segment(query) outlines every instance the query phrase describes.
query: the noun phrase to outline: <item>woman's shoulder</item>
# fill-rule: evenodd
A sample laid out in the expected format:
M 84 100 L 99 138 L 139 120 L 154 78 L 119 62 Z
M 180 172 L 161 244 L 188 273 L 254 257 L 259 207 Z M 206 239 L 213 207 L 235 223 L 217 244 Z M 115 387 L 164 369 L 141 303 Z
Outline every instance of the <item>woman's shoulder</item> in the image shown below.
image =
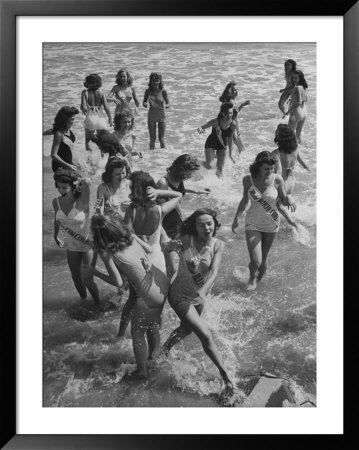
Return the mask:
M 244 176 L 242 181 L 244 186 L 250 186 L 251 184 L 251 176 L 252 175 L 248 174 Z
M 166 177 L 167 176 L 163 176 L 157 181 L 156 186 L 161 189 L 168 189 L 168 181 Z
M 60 198 L 57 197 L 53 198 L 52 203 L 54 209 L 56 212 L 59 208 L 59 199 Z
M 225 246 L 225 243 L 221 240 L 217 238 L 213 238 L 214 242 L 213 243 L 213 247 L 216 252 L 219 251 L 223 250 Z

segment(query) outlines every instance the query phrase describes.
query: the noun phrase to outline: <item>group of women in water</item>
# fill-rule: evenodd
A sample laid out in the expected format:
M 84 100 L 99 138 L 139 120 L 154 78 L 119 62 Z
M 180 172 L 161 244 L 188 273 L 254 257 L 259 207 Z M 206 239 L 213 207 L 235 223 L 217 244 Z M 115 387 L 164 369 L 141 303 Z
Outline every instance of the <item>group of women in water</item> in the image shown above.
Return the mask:
M 123 308 L 117 337 L 123 338 L 129 321 L 137 369 L 132 376 L 146 379 L 148 362 L 160 354 L 168 355 L 172 347 L 191 333 L 197 334 L 205 352 L 219 370 L 227 393 L 233 393 L 234 385 L 231 376 L 223 363 L 211 333 L 202 316 L 206 298 L 217 277 L 225 245 L 216 235 L 221 225 L 216 211 L 203 206 L 184 219 L 180 206 L 181 200 L 185 194 L 209 195 L 210 189 L 197 190 L 186 188 L 184 183 L 201 167 L 197 158 L 187 153 L 179 155 L 156 182 L 149 173 L 133 169 L 133 156 L 142 157 L 142 152 L 135 152 L 134 116 L 139 105 L 130 74 L 123 68 L 116 75 L 116 84 L 106 98 L 101 89 L 101 79 L 96 73 L 87 76 L 84 84 L 86 88 L 81 94 L 81 110 L 85 117 L 84 125 L 86 150 L 91 151 L 90 142 L 95 142 L 103 155 L 107 153 L 108 157 L 101 183 L 97 186 L 97 198 L 92 211 L 90 195 L 90 179 L 79 175 L 77 165 L 73 162 L 71 148 L 75 140 L 71 127 L 79 110 L 74 107 L 64 106 L 58 111 L 52 128 L 43 133 L 54 135 L 51 153 L 55 184 L 60 195 L 53 200 L 54 218 L 54 238 L 57 245 L 66 248 L 67 259 L 74 285 L 81 298 L 86 298 L 88 290 L 96 303 L 100 303 L 101 296 L 95 281 L 95 276 L 116 287 L 122 296 L 128 291 L 128 299 Z M 243 177 L 243 195 L 233 220 L 232 230 L 235 234 L 240 224 L 240 218 L 251 202 L 246 214 L 244 227 L 250 259 L 248 289 L 253 291 L 266 272 L 268 254 L 279 228 L 279 214 L 283 215 L 292 226 L 296 225 L 289 211 L 296 211 L 293 198 L 294 180 L 293 170 L 297 160 L 305 169 L 310 170 L 298 153 L 298 145 L 306 115 L 306 81 L 293 60 L 286 60 L 285 65 L 286 88 L 281 91 L 279 106 L 284 115 L 289 115 L 289 124 L 279 124 L 274 135 L 277 150 L 260 152 L 250 166 L 250 174 Z M 221 177 L 227 156 L 232 157 L 233 143 L 241 153 L 245 148 L 237 120 L 238 112 L 251 101 L 237 105 L 235 101 L 238 94 L 235 81 L 230 81 L 220 97 L 221 104 L 218 116 L 197 129 L 200 134 L 210 126 L 212 130 L 205 143 L 205 167 L 211 169 L 213 161 L 217 159 L 217 175 Z M 143 106 L 148 108 L 149 149 L 154 149 L 157 129 L 161 148 L 165 148 L 165 109 L 169 107 L 168 93 L 164 90 L 161 74 L 151 73 L 148 87 L 144 95 Z M 180 320 L 180 324 L 160 347 L 161 314 L 166 298 Z M 113 119 L 107 103 L 112 101 L 116 105 Z M 102 261 L 105 272 L 99 269 L 99 257 Z M 106 129 L 113 125 L 113 133 Z

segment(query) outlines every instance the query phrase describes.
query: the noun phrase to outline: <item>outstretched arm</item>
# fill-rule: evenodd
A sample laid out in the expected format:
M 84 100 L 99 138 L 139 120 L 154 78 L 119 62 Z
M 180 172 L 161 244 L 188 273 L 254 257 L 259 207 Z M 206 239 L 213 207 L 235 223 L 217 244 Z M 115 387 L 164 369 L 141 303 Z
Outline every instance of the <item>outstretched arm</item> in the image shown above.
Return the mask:
M 250 100 L 248 100 L 244 102 L 239 105 L 237 109 L 238 113 L 240 112 L 243 107 L 248 105 L 250 104 Z
M 211 126 L 215 126 L 217 123 L 217 119 L 212 119 L 205 124 L 199 127 L 197 130 L 200 134 L 204 132 L 205 129 L 211 127 Z
M 162 197 L 171 198 L 161 205 L 162 213 L 164 215 L 173 210 L 180 202 L 182 197 L 182 193 L 176 191 L 168 190 L 163 190 L 155 189 L 151 187 L 147 187 L 147 195 L 150 200 L 155 201 L 158 197 Z

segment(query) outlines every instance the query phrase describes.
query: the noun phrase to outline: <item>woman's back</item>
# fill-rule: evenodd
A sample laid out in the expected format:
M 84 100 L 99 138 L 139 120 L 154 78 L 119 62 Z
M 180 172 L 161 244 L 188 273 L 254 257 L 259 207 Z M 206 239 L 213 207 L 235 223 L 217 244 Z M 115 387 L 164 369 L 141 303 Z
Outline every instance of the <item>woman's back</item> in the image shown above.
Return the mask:
M 161 224 L 161 207 L 158 205 L 153 205 L 151 206 L 147 206 L 145 207 L 141 206 L 134 208 L 133 215 L 133 228 L 136 234 L 140 236 L 141 235 L 150 236 L 155 233 Z

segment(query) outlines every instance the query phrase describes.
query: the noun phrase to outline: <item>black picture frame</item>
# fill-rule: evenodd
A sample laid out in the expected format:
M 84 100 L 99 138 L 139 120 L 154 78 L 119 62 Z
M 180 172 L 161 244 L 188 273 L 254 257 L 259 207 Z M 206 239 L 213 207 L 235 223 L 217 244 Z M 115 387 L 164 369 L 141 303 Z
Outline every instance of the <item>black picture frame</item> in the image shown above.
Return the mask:
M 343 16 L 344 23 L 344 180 L 345 234 L 350 236 L 344 248 L 345 256 L 352 254 L 357 242 L 357 232 L 353 204 L 356 200 L 349 185 L 358 170 L 359 114 L 359 2 L 353 1 L 329 2 L 304 0 L 300 2 L 276 1 L 227 1 L 222 8 L 219 2 L 197 3 L 186 0 L 103 0 L 89 0 L 85 2 L 77 0 L 0 0 L 0 68 L 1 72 L 0 133 L 1 140 L 0 161 L 1 176 L 0 183 L 4 205 L 1 226 L 2 232 L 0 242 L 4 265 L 1 274 L 3 290 L 1 322 L 2 376 L 1 402 L 2 412 L 0 448 L 13 449 L 71 449 L 164 449 L 225 448 L 231 445 L 266 444 L 267 448 L 287 446 L 289 440 L 291 447 L 317 446 L 319 439 L 327 438 L 326 448 L 350 448 L 356 414 L 347 415 L 343 435 L 146 435 L 19 435 L 16 431 L 16 253 L 16 111 L 16 17 L 23 16 L 229 16 Z M 355 341 L 354 328 L 356 300 L 355 290 L 351 291 L 350 287 L 355 279 L 355 261 L 344 273 L 344 284 L 347 294 L 353 292 L 353 298 L 348 298 L 344 313 L 347 344 Z M 352 347 L 345 346 L 345 373 L 348 377 L 355 369 L 351 366 L 355 360 Z M 350 409 L 350 392 L 355 383 L 353 378 L 345 391 L 345 408 Z M 335 163 L 333 163 L 333 177 L 335 177 Z

